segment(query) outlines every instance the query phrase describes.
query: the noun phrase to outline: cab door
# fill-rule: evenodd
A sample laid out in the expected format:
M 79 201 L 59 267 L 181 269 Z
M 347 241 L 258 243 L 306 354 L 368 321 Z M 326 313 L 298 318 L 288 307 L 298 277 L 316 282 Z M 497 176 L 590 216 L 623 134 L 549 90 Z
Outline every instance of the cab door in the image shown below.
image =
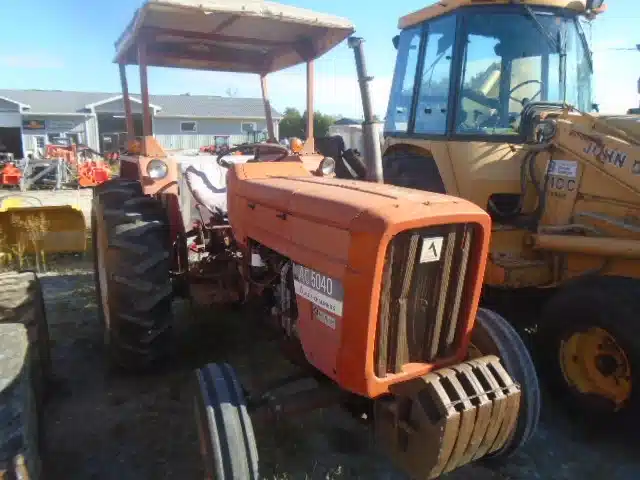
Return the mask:
M 458 190 L 450 161 L 446 142 L 450 112 L 450 100 L 453 66 L 453 55 L 457 22 L 457 15 L 449 15 L 402 32 L 398 42 L 398 56 L 385 127 L 386 142 L 383 160 L 383 171 L 385 182 L 402 186 L 441 193 L 456 194 Z

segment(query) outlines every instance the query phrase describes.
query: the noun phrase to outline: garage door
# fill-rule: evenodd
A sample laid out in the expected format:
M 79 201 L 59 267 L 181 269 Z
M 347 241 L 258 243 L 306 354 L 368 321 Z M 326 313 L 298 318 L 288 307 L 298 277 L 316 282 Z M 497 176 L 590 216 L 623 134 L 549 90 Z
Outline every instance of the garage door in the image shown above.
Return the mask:
M 21 114 L 18 112 L 0 112 L 0 127 L 21 127 Z

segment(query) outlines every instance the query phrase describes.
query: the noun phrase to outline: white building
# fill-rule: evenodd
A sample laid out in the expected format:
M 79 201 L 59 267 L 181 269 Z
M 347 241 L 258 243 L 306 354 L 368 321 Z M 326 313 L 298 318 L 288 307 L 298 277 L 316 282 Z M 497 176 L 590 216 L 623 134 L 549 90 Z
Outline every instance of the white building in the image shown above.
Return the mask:
M 102 152 L 113 151 L 124 141 L 125 126 L 124 105 L 121 94 L 88 92 L 33 90 L 0 90 L 0 142 L 18 158 L 52 143 L 56 137 L 66 137 Z M 197 148 L 218 143 L 236 144 L 259 139 L 266 130 L 266 122 L 262 98 L 236 98 L 185 94 L 181 95 L 150 95 L 153 134 L 166 150 Z M 140 96 L 131 95 L 136 135 L 142 135 L 142 112 Z M 281 114 L 274 110 L 273 117 L 276 139 Z

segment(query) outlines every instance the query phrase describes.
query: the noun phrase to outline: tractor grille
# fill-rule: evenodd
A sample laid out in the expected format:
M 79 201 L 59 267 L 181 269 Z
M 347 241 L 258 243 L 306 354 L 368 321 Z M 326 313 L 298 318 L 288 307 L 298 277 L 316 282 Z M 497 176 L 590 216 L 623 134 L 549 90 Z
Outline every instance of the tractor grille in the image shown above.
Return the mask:
M 453 224 L 406 231 L 399 234 L 392 240 L 387 249 L 381 287 L 376 352 L 376 368 L 378 377 L 400 372 L 405 363 L 434 363 L 453 354 L 460 344 L 461 334 L 465 327 L 470 297 L 468 290 L 474 286 L 473 278 L 468 278 L 469 273 L 474 274 L 473 256 L 474 224 Z

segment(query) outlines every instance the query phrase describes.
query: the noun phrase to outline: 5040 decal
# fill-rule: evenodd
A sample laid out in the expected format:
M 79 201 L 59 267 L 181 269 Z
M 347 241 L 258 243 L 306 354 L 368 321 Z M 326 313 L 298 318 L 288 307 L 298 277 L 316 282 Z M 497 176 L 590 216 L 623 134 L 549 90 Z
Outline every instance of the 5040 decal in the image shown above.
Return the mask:
M 304 266 L 293 263 L 294 290 L 297 295 L 338 316 L 342 316 L 344 293 L 343 286 L 340 280 L 331 277 Z

